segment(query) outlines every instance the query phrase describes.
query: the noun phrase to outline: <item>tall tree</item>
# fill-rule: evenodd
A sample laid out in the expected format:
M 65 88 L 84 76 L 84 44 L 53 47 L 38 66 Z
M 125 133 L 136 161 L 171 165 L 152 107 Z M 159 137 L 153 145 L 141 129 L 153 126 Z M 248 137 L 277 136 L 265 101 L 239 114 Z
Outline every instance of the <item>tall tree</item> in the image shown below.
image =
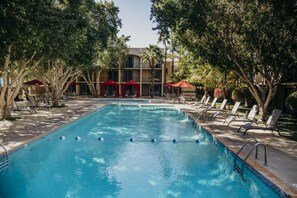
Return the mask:
M 59 100 L 61 96 L 67 89 L 69 85 L 81 72 L 80 68 L 90 68 L 96 64 L 100 55 L 107 47 L 108 39 L 116 36 L 118 26 L 121 24 L 117 16 L 118 10 L 113 3 L 88 1 L 72 1 L 64 3 L 58 4 L 55 9 L 53 9 L 47 22 L 50 27 L 48 34 L 44 35 L 43 39 L 52 41 L 43 47 L 48 51 L 41 66 L 35 69 L 35 73 L 41 79 L 48 82 L 50 86 L 44 85 L 51 94 L 53 102 L 53 106 L 59 106 Z
M 149 45 L 141 55 L 143 61 L 148 61 L 149 65 L 151 69 L 151 73 L 150 71 L 151 77 L 151 85 L 150 94 L 151 98 L 153 98 L 155 90 L 155 72 L 155 68 L 156 64 L 162 64 L 163 59 L 163 55 L 162 51 L 158 46 L 154 45 Z
M 216 0 L 184 1 L 180 0 L 152 0 L 153 4 L 152 9 L 152 15 L 157 24 L 157 29 L 161 29 L 168 28 L 179 36 L 176 38 L 190 51 L 198 57 L 201 57 L 214 66 L 220 68 L 224 67 L 230 69 L 240 77 L 242 81 L 246 83 L 250 91 L 256 100 L 260 108 L 260 119 L 264 119 L 267 110 L 271 101 L 276 93 L 278 85 L 285 74 L 296 67 L 297 57 L 297 36 L 296 32 L 297 26 L 297 5 L 295 0 L 279 1 L 270 0 L 266 1 L 257 1 L 259 0 L 248 1 L 226 0 L 228 1 Z M 256 81 L 256 75 L 260 75 L 262 80 Z
M 82 70 L 82 74 L 81 75 L 85 81 L 86 81 L 90 91 L 91 92 L 93 96 L 98 96 L 100 93 L 100 84 L 99 86 L 100 79 L 100 75 L 102 71 L 116 66 L 117 58 L 117 54 L 115 41 L 112 39 L 110 39 L 107 46 L 105 50 L 99 54 L 96 60 L 96 62 L 88 67 L 83 66 Z M 94 85 L 95 80 L 97 84 L 96 83 L 97 86 Z
M 41 59 L 40 50 L 40 34 L 42 31 L 38 27 L 42 20 L 43 11 L 46 11 L 51 1 L 43 0 L 45 1 L 40 0 L 32 1 L 34 0 L 29 0 L 25 2 L 20 0 L 11 1 L 7 0 L 2 0 L 0 3 L 0 67 L 0 76 L 3 80 L 3 84 L 0 84 L 0 112 L 1 118 L 11 118 L 11 114 L 10 107 L 13 101 L 17 97 L 28 71 L 27 67 L 32 67 L 39 63 Z
M 130 36 L 125 36 L 123 35 L 117 39 L 116 44 L 117 61 L 118 67 L 118 73 L 119 91 L 119 95 L 122 95 L 121 90 L 122 92 L 121 83 L 122 81 L 123 83 L 123 72 L 127 57 L 129 53 L 129 49 L 127 43 L 130 39 Z

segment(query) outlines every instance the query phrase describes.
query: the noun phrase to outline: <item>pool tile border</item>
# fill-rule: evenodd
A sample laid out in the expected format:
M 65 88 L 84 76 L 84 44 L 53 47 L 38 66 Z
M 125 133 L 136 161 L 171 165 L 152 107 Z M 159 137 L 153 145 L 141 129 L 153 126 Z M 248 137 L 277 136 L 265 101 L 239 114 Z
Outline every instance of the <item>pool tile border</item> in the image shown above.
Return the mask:
M 282 180 L 273 174 L 268 170 L 261 166 L 255 161 L 250 158 L 248 158 L 246 162 L 246 167 L 258 178 L 264 183 L 273 191 L 278 195 L 281 197 L 297 197 L 297 190 L 296 190 L 289 186 Z M 197 121 L 192 121 L 212 136 L 221 147 L 222 145 L 224 149 L 227 149 L 230 154 L 235 156 L 238 150 L 232 147 L 225 142 L 219 137 L 217 137 L 215 133 L 209 128 L 201 125 L 202 124 Z M 182 111 L 192 119 L 193 119 L 193 116 L 187 112 L 182 109 Z M 240 154 L 238 159 L 242 162 L 242 157 Z

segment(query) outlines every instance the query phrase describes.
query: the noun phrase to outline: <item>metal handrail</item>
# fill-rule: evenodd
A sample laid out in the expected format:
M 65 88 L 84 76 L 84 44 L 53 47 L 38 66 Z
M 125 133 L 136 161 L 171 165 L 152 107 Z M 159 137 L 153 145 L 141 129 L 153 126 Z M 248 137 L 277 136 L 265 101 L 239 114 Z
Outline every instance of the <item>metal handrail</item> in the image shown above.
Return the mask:
M 1 142 L 0 141 L 0 146 L 4 149 L 7 159 L 9 159 L 9 154 L 7 150 Z
M 267 146 L 263 143 L 257 143 L 259 142 L 255 139 L 249 139 L 241 148 L 236 154 L 234 160 L 234 169 L 240 173 L 243 180 L 246 181 L 244 178 L 243 174 L 244 166 L 246 163 L 246 161 L 256 148 L 255 156 L 255 159 L 258 159 L 258 146 L 263 146 L 264 150 L 264 165 L 267 166 Z M 239 154 L 251 141 L 255 141 L 255 143 L 252 149 L 250 149 L 248 153 L 243 160 L 242 165 L 241 163 L 241 168 L 236 164 L 236 160 L 239 156 Z
M 267 146 L 265 144 L 261 143 L 258 143 L 254 146 L 256 146 L 256 150 L 255 159 L 258 159 L 258 146 L 263 146 L 264 150 L 264 165 L 267 166 Z
M 0 163 L 0 171 L 1 171 L 8 166 L 9 162 L 9 154 L 7 150 L 1 142 L 0 141 L 0 146 L 4 149 L 5 153 L 6 159 L 4 162 Z
M 249 139 L 241 148 L 235 155 L 234 160 L 234 169 L 239 172 L 243 180 L 245 181 L 243 175 L 243 167 L 247 158 L 255 148 L 254 146 L 251 151 L 248 154 L 244 160 L 243 160 L 241 168 L 238 166 L 236 162 L 238 157 L 239 157 L 239 155 L 242 151 L 250 142 L 254 141 L 256 145 L 259 142 L 255 139 Z

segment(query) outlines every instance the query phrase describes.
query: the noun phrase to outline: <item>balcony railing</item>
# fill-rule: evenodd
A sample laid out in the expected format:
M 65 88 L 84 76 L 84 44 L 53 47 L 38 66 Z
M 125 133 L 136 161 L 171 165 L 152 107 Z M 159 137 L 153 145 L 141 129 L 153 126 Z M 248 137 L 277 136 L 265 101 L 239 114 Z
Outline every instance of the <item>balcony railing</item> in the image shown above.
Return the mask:
M 143 77 L 142 80 L 142 82 L 151 82 L 151 78 L 149 77 Z M 155 81 L 153 81 L 157 83 L 161 82 L 161 79 L 160 78 L 155 78 Z

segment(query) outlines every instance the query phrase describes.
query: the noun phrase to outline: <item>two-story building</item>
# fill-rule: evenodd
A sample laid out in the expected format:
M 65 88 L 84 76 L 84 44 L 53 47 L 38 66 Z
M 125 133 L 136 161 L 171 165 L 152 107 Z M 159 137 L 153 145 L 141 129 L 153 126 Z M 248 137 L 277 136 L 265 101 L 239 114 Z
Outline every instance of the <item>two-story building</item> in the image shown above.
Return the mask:
M 126 63 L 123 68 L 122 77 L 120 82 L 121 86 L 126 82 L 130 81 L 134 81 L 139 84 L 139 96 L 149 96 L 150 94 L 152 77 L 151 76 L 151 68 L 148 62 L 142 60 L 141 55 L 146 48 L 130 48 Z M 164 83 L 168 81 L 172 74 L 172 60 L 169 59 L 165 64 L 155 64 L 154 91 L 153 96 L 162 96 L 164 92 Z M 97 78 L 97 82 L 93 82 L 101 89 L 103 83 L 109 80 L 113 80 L 114 82 L 119 83 L 119 67 L 114 67 L 107 70 L 101 71 L 99 78 Z M 76 93 L 79 95 L 86 95 L 90 94 L 87 87 L 86 83 L 84 83 L 82 79 L 79 79 L 80 85 L 76 87 Z M 115 95 L 116 87 L 112 86 L 104 86 L 104 90 L 99 91 L 107 96 L 111 96 Z M 126 86 L 125 89 L 129 96 L 133 96 L 136 90 L 134 86 Z

